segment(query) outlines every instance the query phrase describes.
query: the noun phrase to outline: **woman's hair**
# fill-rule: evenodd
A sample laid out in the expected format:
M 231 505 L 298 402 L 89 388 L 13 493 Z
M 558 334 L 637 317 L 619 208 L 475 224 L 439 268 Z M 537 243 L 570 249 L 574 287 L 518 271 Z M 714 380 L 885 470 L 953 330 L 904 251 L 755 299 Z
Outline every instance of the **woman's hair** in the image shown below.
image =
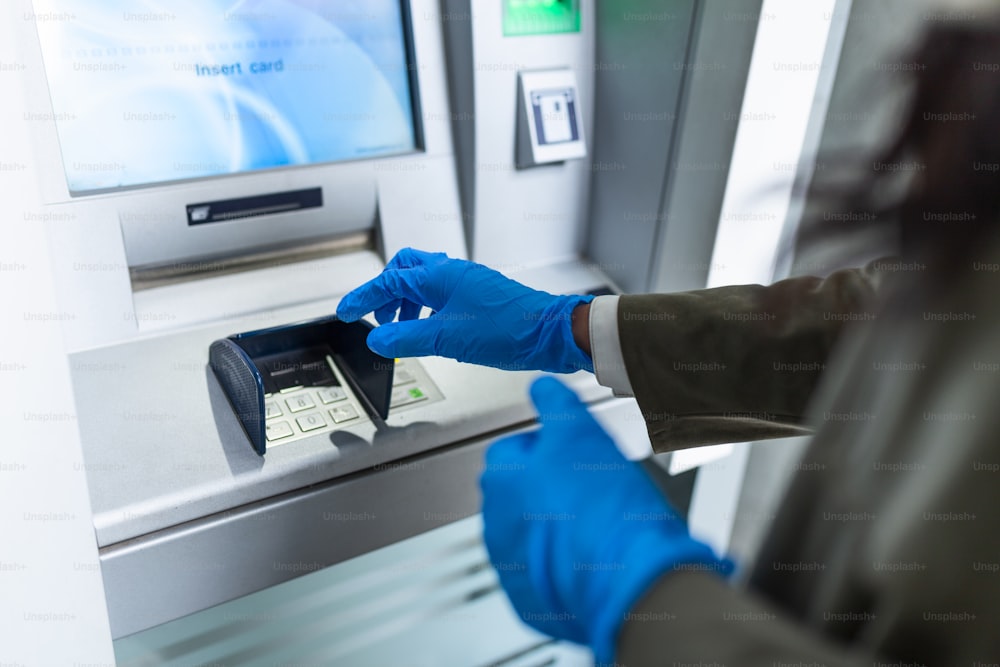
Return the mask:
M 926 266 L 926 274 L 935 280 L 967 270 L 980 247 L 984 248 L 1000 221 L 1000 49 L 1000 16 L 971 22 L 940 23 L 929 29 L 907 62 L 917 64 L 907 75 L 910 93 L 898 135 L 879 157 L 860 166 L 841 160 L 826 160 L 823 164 L 849 166 L 853 176 L 847 185 L 835 183 L 842 169 L 818 169 L 810 187 L 811 200 L 797 240 L 800 250 L 848 236 L 879 237 L 890 246 L 880 249 Z

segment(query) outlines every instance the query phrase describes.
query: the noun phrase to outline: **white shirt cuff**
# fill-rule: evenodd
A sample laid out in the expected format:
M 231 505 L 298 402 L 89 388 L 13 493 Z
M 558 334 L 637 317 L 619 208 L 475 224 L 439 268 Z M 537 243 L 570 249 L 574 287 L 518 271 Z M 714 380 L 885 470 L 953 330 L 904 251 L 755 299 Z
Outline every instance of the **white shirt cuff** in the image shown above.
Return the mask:
M 633 396 L 633 392 L 627 373 L 621 348 L 617 317 L 619 296 L 615 295 L 597 296 L 591 303 L 589 325 L 592 359 L 596 378 L 601 385 L 611 388 L 617 396 Z

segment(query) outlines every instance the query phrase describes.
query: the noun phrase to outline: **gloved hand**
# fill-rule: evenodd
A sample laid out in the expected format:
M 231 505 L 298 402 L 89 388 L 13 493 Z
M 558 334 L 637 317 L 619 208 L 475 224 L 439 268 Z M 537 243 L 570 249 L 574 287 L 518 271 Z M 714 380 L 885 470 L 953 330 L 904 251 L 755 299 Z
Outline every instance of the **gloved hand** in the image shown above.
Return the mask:
M 728 575 L 733 563 L 717 559 L 710 547 L 691 538 L 685 525 L 639 465 L 624 458 L 611 439 L 572 391 L 553 378 L 541 378 L 531 386 L 531 395 L 539 414 L 542 429 L 498 440 L 486 453 L 486 467 L 481 479 L 485 543 L 501 583 L 522 620 L 544 633 L 591 646 L 599 663 L 612 663 L 617 635 L 629 610 L 662 574 L 687 564 Z
M 593 371 L 591 358 L 574 342 L 571 317 L 574 307 L 592 300 L 592 296 L 556 296 L 524 286 L 483 265 L 408 248 L 402 250 L 393 257 L 380 275 L 346 295 L 339 304 L 337 317 L 351 323 L 372 310 L 381 326 L 369 333 L 368 345 L 374 352 L 388 358 L 434 355 L 510 370 L 540 370 L 566 373 L 584 369 Z M 421 306 L 428 306 L 435 312 L 429 318 L 418 319 Z M 400 322 L 391 323 L 398 309 Z

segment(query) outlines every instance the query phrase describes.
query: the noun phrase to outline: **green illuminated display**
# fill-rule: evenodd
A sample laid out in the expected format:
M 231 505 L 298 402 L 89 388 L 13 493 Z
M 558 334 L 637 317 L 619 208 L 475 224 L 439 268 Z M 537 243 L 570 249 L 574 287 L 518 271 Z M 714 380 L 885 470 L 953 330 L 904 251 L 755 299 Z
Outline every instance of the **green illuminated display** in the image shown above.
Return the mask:
M 516 36 L 580 32 L 580 19 L 579 0 L 504 0 L 503 30 L 505 36 Z

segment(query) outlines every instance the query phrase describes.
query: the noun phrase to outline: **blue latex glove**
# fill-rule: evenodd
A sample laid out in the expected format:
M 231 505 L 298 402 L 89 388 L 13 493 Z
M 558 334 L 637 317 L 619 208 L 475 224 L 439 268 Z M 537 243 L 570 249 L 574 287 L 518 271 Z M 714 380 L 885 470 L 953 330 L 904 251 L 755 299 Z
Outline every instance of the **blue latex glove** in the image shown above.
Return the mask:
M 368 345 L 374 352 L 387 358 L 435 355 L 508 370 L 540 370 L 563 373 L 593 369 L 591 358 L 573 341 L 571 317 L 574 307 L 592 300 L 593 296 L 556 296 L 524 286 L 483 265 L 449 258 L 442 253 L 431 253 L 405 248 L 393 257 L 380 275 L 346 295 L 339 304 L 336 316 L 351 323 L 373 310 L 380 325 L 369 334 Z M 421 305 L 436 311 L 429 318 L 418 319 Z M 400 322 L 392 323 L 398 309 Z
M 640 466 L 627 460 L 573 392 L 554 378 L 541 378 L 534 383 L 530 392 L 539 414 L 541 430 L 500 439 L 487 451 L 485 471 L 482 476 L 484 540 L 502 585 L 523 620 L 543 633 L 591 646 L 599 663 L 613 662 L 616 639 L 626 614 L 662 574 L 675 568 L 697 564 L 699 570 L 714 570 L 728 575 L 733 563 L 717 559 L 710 547 L 691 538 L 684 524 Z

